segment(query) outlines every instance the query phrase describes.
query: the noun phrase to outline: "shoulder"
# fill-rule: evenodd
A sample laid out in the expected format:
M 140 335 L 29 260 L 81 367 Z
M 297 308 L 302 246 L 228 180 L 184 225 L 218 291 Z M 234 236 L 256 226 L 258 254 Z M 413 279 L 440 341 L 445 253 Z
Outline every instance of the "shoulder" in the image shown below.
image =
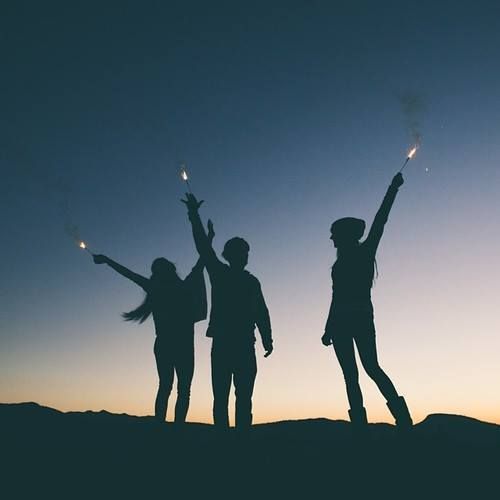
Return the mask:
M 248 271 L 245 271 L 245 274 L 246 278 L 251 285 L 257 288 L 258 287 L 259 289 L 261 285 L 260 282 L 257 277 L 252 274 Z
M 230 266 L 218 260 L 216 266 L 209 268 L 207 268 L 207 271 L 211 279 L 219 277 L 229 276 L 231 272 Z
M 376 242 L 369 238 L 366 238 L 359 246 L 360 255 L 364 257 L 368 256 L 372 256 L 376 251 L 376 246 L 377 248 Z
M 219 265 L 217 266 L 217 270 L 223 273 L 227 273 L 231 272 L 231 269 L 229 265 L 221 261 L 219 261 Z
M 139 284 L 140 287 L 145 291 L 148 293 L 150 293 L 151 292 L 153 288 L 151 279 L 143 277 L 142 277 L 141 281 Z

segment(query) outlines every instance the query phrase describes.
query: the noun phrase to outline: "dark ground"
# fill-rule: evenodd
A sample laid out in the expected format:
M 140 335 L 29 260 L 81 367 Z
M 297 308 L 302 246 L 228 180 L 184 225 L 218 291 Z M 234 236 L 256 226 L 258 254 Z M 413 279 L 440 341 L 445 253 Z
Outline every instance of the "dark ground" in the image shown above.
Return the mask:
M 386 424 L 371 424 L 365 436 L 356 435 L 347 422 L 322 419 L 281 422 L 254 426 L 249 433 L 242 434 L 232 430 L 222 435 L 206 424 L 189 424 L 180 429 L 170 424 L 158 425 L 151 418 L 112 414 L 106 412 L 64 413 L 32 403 L 0 404 L 1 468 L 3 498 L 51 497 L 144 498 L 214 498 L 218 497 L 249 498 L 287 497 L 314 498 L 326 496 L 340 498 L 475 498 L 499 498 L 500 484 L 500 426 L 457 415 L 434 414 L 429 416 L 408 434 L 402 434 L 393 426 Z

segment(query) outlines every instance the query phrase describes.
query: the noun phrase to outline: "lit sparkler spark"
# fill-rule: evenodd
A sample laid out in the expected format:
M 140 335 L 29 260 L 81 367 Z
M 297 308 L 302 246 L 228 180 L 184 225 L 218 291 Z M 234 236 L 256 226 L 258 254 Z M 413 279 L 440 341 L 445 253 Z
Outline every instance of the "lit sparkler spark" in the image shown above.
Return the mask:
M 408 154 L 407 160 L 408 159 L 412 159 L 415 154 L 417 150 L 417 146 L 414 146 L 410 151 Z
M 87 245 L 84 241 L 82 241 L 79 243 L 79 247 L 82 249 L 86 250 L 89 254 L 93 256 L 93 254 L 89 249 Z
M 181 178 L 186 184 L 188 188 L 189 193 L 193 194 L 192 193 L 189 181 L 189 177 L 186 168 L 186 166 L 183 162 L 181 165 L 181 169 L 180 174 Z
M 417 151 L 418 147 L 416 144 L 408 153 L 407 157 L 400 170 L 399 169 L 399 173 L 401 173 L 405 167 L 408 162 L 414 157 Z

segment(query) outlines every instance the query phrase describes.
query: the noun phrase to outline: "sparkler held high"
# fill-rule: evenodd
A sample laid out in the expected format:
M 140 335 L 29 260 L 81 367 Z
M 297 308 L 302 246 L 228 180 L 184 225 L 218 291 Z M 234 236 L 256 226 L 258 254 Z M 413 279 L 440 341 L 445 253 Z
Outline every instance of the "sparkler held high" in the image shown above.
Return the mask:
M 193 194 L 191 189 L 189 181 L 189 177 L 186 169 L 186 165 L 185 163 L 181 163 L 180 175 L 182 180 L 186 183 L 188 190 L 190 194 Z
M 415 155 L 418 148 L 418 145 L 415 145 L 408 153 L 407 157 L 401 168 L 398 173 L 401 173 L 404 169 L 406 165 L 414 156 Z
M 79 246 L 80 248 L 85 250 L 93 257 L 94 255 L 90 250 L 87 245 L 84 241 L 80 241 Z

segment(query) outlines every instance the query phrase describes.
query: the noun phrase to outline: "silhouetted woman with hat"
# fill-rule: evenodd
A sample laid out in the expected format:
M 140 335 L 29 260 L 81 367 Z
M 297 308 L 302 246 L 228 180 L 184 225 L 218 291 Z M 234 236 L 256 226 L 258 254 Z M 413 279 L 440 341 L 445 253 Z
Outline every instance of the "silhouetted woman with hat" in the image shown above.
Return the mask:
M 333 292 L 331 305 L 322 341 L 327 346 L 332 343 L 343 373 L 350 407 L 349 414 L 352 424 L 363 425 L 368 422 L 358 379 L 358 370 L 355 357 L 354 344 L 356 345 L 363 367 L 375 383 L 387 401 L 387 405 L 395 419 L 398 427 L 411 427 L 412 420 L 404 398 L 398 394 L 391 380 L 380 366 L 377 357 L 376 343 L 371 292 L 376 266 L 376 252 L 392 206 L 399 188 L 404 182 L 402 174 L 398 173 L 394 178 L 375 217 L 367 238 L 360 242 L 365 230 L 364 220 L 349 217 L 336 220 L 331 227 L 331 238 L 337 250 L 337 259 L 331 270 Z
M 142 305 L 133 310 L 123 314 L 124 320 L 142 323 L 152 315 L 155 326 L 156 336 L 154 351 L 159 379 L 159 385 L 155 402 L 155 418 L 161 422 L 165 421 L 169 397 L 172 390 L 174 371 L 177 377 L 177 399 L 175 409 L 175 423 L 184 423 L 187 415 L 190 399 L 190 391 L 194 370 L 194 323 L 206 319 L 207 313 L 206 288 L 203 273 L 204 265 L 200 258 L 189 275 L 183 280 L 178 276 L 175 265 L 163 257 L 154 260 L 151 267 L 151 277 L 147 278 L 135 273 L 104 255 L 94 255 L 95 264 L 107 264 L 118 273 L 136 283 L 147 293 Z M 209 239 L 214 237 L 213 227 L 209 220 Z

